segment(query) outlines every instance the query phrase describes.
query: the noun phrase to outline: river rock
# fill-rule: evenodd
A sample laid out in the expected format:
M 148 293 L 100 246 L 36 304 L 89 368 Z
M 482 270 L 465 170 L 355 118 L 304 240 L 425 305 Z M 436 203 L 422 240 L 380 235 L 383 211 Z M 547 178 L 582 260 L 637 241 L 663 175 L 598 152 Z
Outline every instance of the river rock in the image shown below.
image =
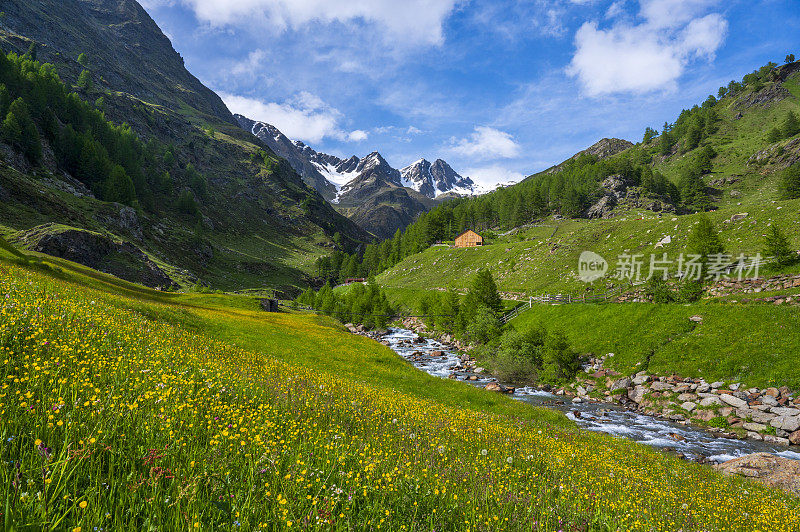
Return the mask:
M 636 387 L 628 390 L 628 398 L 632 401 L 638 404 L 642 402 L 647 391 L 647 388 L 641 385 L 637 385 Z
M 651 385 L 650 389 L 653 391 L 661 391 L 672 390 L 672 386 L 668 383 L 662 382 L 658 381 L 660 382 L 655 382 Z
M 778 400 L 774 397 L 769 395 L 765 395 L 760 398 L 760 399 L 763 404 L 770 406 L 777 406 L 778 404 Z
M 788 439 L 782 437 L 771 435 L 764 435 L 764 442 L 771 443 L 788 446 L 790 443 Z
M 712 410 L 696 410 L 693 416 L 699 420 L 707 422 L 717 416 Z
M 697 406 L 697 404 L 693 402 L 689 401 L 688 401 L 681 404 L 681 408 L 689 412 L 692 412 Z
M 721 405 L 723 404 L 719 397 L 715 396 L 710 396 L 712 397 L 707 397 L 701 400 L 700 405 L 703 406 L 708 406 Z
M 743 400 L 728 394 L 721 394 L 720 397 L 721 401 L 736 408 L 743 408 L 747 407 L 747 402 Z
M 632 383 L 636 385 L 641 385 L 649 381 L 650 379 L 651 378 L 647 375 L 639 374 L 632 379 Z
M 735 459 L 713 466 L 726 475 L 738 475 L 755 479 L 769 486 L 779 488 L 790 492 L 796 495 L 800 495 L 800 461 L 791 460 L 766 453 L 757 453 Z
M 699 384 L 696 390 L 696 392 L 701 393 L 707 393 L 710 389 L 711 391 L 711 387 L 708 383 L 702 382 L 704 383 Z
M 698 396 L 694 394 L 690 393 L 680 393 L 682 394 L 678 395 L 677 400 L 683 402 L 696 400 Z
M 612 383 L 609 389 L 612 392 L 628 388 L 631 383 L 631 379 L 628 377 L 624 377 L 617 380 Z
M 774 427 L 791 433 L 800 430 L 800 417 L 792 416 L 781 416 L 777 417 L 770 422 L 770 425 Z
M 779 416 L 800 416 L 800 410 L 794 408 L 786 407 L 771 407 L 770 412 Z
M 777 388 L 771 387 L 769 388 L 768 388 L 764 391 L 764 395 L 771 396 L 769 397 L 777 398 L 780 394 L 779 390 Z
M 746 430 L 753 432 L 761 432 L 765 430 L 766 430 L 767 426 L 759 423 L 749 422 L 743 424 L 743 428 Z
M 800 430 L 793 432 L 788 438 L 791 444 L 800 446 Z
M 724 384 L 724 382 L 720 381 L 718 381 L 711 384 L 711 388 L 716 389 L 721 388 Z

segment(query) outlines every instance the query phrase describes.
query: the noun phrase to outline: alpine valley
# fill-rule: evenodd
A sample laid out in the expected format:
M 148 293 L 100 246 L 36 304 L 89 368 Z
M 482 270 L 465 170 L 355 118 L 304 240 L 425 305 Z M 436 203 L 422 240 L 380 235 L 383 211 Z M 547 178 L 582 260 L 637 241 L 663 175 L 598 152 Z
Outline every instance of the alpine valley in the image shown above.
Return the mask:
M 780 2 L 668 0 L 522 2 L 287 0 L 0 0 L 0 508 L 4 531 L 115 531 L 268 532 L 288 531 L 799 532 L 800 521 L 800 63 L 786 46 L 800 46 L 796 11 Z M 468 178 L 442 160 L 412 159 L 439 148 Z M 393 134 L 411 130 L 413 120 L 426 127 L 404 145 Z M 366 137 L 382 151 L 350 156 Z M 291 97 L 313 87 L 317 108 Z M 485 191 L 479 186 L 505 177 L 517 182 Z M 282 133 L 315 141 L 319 150 Z M 329 134 L 311 134 L 323 121 Z

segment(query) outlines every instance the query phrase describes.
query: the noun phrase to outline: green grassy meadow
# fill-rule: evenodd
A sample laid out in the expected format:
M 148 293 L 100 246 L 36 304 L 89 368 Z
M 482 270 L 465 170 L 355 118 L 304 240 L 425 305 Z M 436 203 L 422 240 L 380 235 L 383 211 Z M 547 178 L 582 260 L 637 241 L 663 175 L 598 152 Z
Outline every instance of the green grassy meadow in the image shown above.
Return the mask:
M 4 486 L 2 520 L 6 530 L 338 530 L 797 530 L 800 501 L 746 480 L 723 477 L 714 471 L 637 444 L 578 430 L 564 416 L 449 380 L 436 379 L 418 371 L 378 343 L 344 332 L 339 324 L 313 314 L 262 314 L 251 297 L 214 294 L 166 294 L 129 285 L 63 262 L 36 265 L 3 248 L 0 257 L 0 480 Z

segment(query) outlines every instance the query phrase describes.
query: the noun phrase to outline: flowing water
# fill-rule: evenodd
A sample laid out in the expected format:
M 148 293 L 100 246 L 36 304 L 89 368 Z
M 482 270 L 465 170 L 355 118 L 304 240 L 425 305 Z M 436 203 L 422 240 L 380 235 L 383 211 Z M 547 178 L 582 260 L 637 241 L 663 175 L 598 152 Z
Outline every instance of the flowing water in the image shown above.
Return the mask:
M 800 453 L 783 447 L 752 440 L 726 439 L 700 428 L 668 421 L 630 411 L 619 406 L 606 403 L 572 403 L 570 399 L 532 388 L 517 388 L 512 397 L 517 400 L 561 411 L 583 428 L 633 440 L 651 446 L 672 450 L 691 460 L 721 462 L 737 457 L 757 452 L 767 452 L 788 458 L 800 460 Z M 452 367 L 460 364 L 459 357 L 434 340 L 422 339 L 413 331 L 392 327 L 383 338 L 395 352 L 419 369 L 437 377 L 448 378 L 453 371 Z M 496 379 L 482 376 L 476 381 L 463 380 L 469 384 L 482 387 Z M 442 356 L 431 356 L 432 351 L 442 351 Z M 458 371 L 459 380 L 466 378 L 464 372 Z

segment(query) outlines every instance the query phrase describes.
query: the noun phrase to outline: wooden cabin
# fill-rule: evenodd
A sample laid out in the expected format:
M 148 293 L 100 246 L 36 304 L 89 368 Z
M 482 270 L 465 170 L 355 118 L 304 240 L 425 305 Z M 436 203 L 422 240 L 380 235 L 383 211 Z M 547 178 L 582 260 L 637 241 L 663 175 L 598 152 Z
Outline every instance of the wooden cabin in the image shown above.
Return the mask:
M 483 237 L 474 231 L 472 230 L 468 230 L 458 235 L 455 239 L 455 247 L 460 248 L 483 246 Z

